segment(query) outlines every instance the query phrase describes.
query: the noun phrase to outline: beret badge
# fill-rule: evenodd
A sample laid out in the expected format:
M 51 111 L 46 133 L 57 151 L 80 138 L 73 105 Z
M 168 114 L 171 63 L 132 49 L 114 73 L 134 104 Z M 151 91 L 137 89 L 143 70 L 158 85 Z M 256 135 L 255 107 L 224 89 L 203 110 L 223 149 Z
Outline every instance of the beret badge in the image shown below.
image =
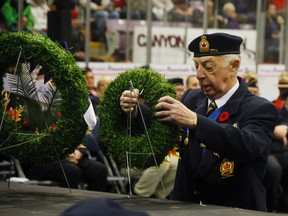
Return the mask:
M 200 37 L 202 38 L 201 39 L 199 43 L 199 49 L 201 53 L 204 53 L 209 52 L 209 42 L 205 39 L 208 38 L 204 35 Z

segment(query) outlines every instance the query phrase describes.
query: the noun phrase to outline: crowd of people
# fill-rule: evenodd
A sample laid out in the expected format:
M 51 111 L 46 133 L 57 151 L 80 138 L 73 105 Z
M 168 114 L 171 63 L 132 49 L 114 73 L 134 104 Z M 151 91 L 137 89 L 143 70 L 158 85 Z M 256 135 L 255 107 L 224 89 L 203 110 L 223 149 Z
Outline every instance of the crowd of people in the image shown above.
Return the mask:
M 71 10 L 71 25 L 69 28 L 67 23 L 63 26 L 63 30 L 59 29 L 57 31 L 71 31 L 67 39 L 76 59 L 80 61 L 84 59 L 85 21 L 86 0 L 68 0 L 64 1 L 50 0 L 27 0 L 23 2 L 23 10 L 22 29 L 18 24 L 18 0 L 2 0 L 0 6 L 1 13 L 0 18 L 0 32 L 21 30 L 36 32 L 53 37 L 53 32 L 49 34 L 48 25 L 48 14 L 54 11 L 63 12 L 63 10 Z M 128 15 L 133 20 L 145 20 L 147 17 L 147 1 L 135 0 L 131 1 L 125 0 L 90 0 L 91 18 L 91 41 L 101 42 L 108 47 L 108 43 L 106 34 L 107 26 L 106 19 L 126 19 Z M 251 29 L 256 29 L 256 13 L 257 5 L 256 1 L 240 0 L 220 0 L 216 6 L 214 0 L 208 0 L 208 28 L 231 29 L 247 29 L 247 25 Z M 203 27 L 204 4 L 204 0 L 152 0 L 152 21 L 165 21 L 167 24 L 188 21 L 189 25 L 193 27 Z M 267 0 L 266 5 L 265 39 L 264 62 L 279 62 L 279 44 L 283 36 L 281 29 L 283 29 L 285 13 L 285 2 L 281 2 L 272 0 Z M 91 61 L 104 61 L 99 58 L 92 58 Z M 54 17 L 50 22 L 56 22 Z M 119 57 L 114 59 L 119 61 Z M 130 7 L 130 13 L 127 12 Z M 215 14 L 215 7 L 217 10 Z

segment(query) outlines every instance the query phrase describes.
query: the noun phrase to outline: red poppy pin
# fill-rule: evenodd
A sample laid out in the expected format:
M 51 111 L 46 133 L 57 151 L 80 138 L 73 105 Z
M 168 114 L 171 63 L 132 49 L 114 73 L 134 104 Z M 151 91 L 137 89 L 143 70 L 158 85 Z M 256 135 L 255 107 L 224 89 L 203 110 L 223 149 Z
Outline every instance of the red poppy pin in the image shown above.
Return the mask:
M 218 121 L 219 122 L 221 123 L 226 121 L 229 117 L 229 113 L 226 111 L 222 112 L 219 116 Z

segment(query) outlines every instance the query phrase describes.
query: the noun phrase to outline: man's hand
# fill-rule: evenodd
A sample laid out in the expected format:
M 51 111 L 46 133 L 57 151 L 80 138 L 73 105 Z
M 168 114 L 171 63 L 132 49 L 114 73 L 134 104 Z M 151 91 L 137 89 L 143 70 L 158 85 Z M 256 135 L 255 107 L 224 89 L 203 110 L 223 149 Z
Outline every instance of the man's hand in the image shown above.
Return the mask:
M 128 114 L 130 112 L 132 112 L 132 115 L 135 117 L 137 114 L 137 100 L 139 95 L 139 91 L 138 89 L 134 89 L 134 92 L 127 90 L 125 90 L 122 94 L 120 98 L 120 104 L 122 111 Z
M 66 160 L 74 164 L 78 164 L 79 160 L 82 158 L 83 154 L 84 153 L 81 153 L 77 148 L 74 152 L 75 153 L 70 154 L 68 157 L 67 156 L 65 160 Z
M 274 130 L 274 133 L 273 134 L 275 139 L 278 140 L 282 141 L 284 146 L 287 146 L 288 145 L 287 134 L 287 126 L 285 125 L 277 125 Z
M 195 120 L 197 117 L 196 113 L 187 108 L 186 106 L 179 101 L 173 98 L 168 96 L 163 96 L 165 97 L 161 97 L 158 101 L 158 103 L 155 108 L 156 108 L 157 112 L 156 111 L 155 116 L 159 121 L 164 122 L 170 122 L 183 127 L 193 128 L 195 125 Z

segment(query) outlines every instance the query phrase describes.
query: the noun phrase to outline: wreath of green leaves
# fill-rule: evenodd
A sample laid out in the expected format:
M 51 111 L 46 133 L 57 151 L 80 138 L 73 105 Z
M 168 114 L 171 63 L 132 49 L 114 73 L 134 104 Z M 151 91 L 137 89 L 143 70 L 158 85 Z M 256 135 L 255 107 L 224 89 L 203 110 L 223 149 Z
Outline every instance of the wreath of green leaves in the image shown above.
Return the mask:
M 131 80 L 135 89 L 143 90 L 141 97 L 145 99 L 147 105 L 150 109 L 152 113 L 151 119 L 147 128 L 157 165 L 160 165 L 169 151 L 172 150 L 176 143 L 179 136 L 177 128 L 174 124 L 160 122 L 154 117 L 155 111 L 155 106 L 159 98 L 163 96 L 168 95 L 175 98 L 175 89 L 173 85 L 169 84 L 165 78 L 160 74 L 149 69 L 137 68 L 139 69 L 132 69 L 120 74 L 115 80 L 111 82 L 105 92 L 105 95 L 101 104 L 99 114 L 100 122 L 100 133 L 101 139 L 106 146 L 109 154 L 111 154 L 122 167 L 127 165 L 127 155 L 129 159 L 130 166 L 138 168 L 146 168 L 151 166 L 155 166 L 155 162 L 154 158 L 150 153 L 152 153 L 145 130 L 137 133 L 132 133 L 141 125 L 133 125 L 131 129 L 132 130 L 131 137 L 128 130 L 129 124 L 128 115 L 124 114 L 120 107 L 120 96 L 124 90 L 130 89 L 130 82 Z
M 56 150 L 61 158 L 63 158 L 73 151 L 82 141 L 86 131 L 87 126 L 84 120 L 83 116 L 89 105 L 88 99 L 88 93 L 85 80 L 81 70 L 77 65 L 75 60 L 72 54 L 64 49 L 57 43 L 42 35 L 23 32 L 9 32 L 0 35 L 0 70 L 1 74 L 0 79 L 0 90 L 3 90 L 3 78 L 8 67 L 16 65 L 17 60 L 20 50 L 24 53 L 21 57 L 19 62 L 34 62 L 42 66 L 45 71 L 49 71 L 50 76 L 53 78 L 53 82 L 61 93 L 61 102 L 60 106 L 61 118 L 57 121 L 57 129 L 44 131 L 39 135 L 47 135 L 42 138 L 36 139 L 18 147 L 8 148 L 10 146 L 30 140 L 32 136 L 24 135 L 18 135 L 3 144 L 0 148 L 6 148 L 8 153 L 25 163 L 41 163 L 51 161 L 57 159 Z M 0 137 L 3 139 L 13 132 L 17 131 L 17 129 L 3 110 L 4 108 L 2 102 L 0 104 L 0 120 L 4 112 L 4 120 L 2 129 L 0 133 Z

